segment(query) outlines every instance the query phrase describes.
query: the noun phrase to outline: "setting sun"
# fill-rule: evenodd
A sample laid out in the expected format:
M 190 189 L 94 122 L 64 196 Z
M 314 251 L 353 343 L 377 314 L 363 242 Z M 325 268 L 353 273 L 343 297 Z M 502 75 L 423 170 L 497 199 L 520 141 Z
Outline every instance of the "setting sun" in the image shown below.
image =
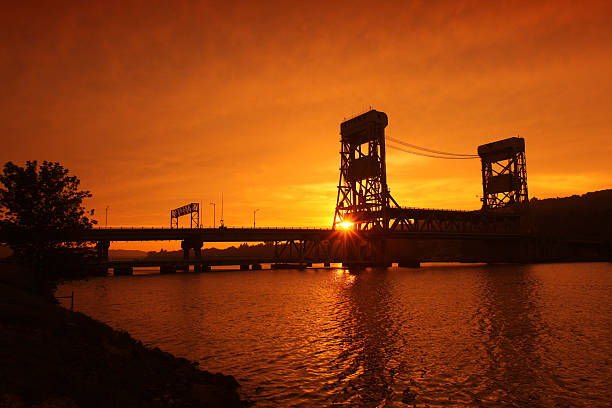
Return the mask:
M 341 227 L 346 230 L 349 230 L 353 227 L 354 223 L 348 221 L 344 221 L 338 224 Z

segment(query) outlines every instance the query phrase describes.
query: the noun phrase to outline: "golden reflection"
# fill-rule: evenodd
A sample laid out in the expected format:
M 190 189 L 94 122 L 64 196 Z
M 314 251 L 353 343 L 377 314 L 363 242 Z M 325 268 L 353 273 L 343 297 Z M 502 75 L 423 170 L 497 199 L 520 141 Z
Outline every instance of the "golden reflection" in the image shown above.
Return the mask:
M 336 303 L 338 324 L 342 331 L 340 347 L 342 351 L 336 360 L 336 366 L 343 368 L 337 376 L 334 403 L 355 406 L 381 406 L 389 402 L 393 392 L 395 365 L 390 362 L 394 353 L 394 344 L 397 337 L 392 311 L 393 303 L 386 270 L 363 270 L 358 273 L 354 273 L 347 270 L 339 271 L 335 273 L 336 280 L 346 284 L 338 286 Z
M 340 282 L 346 285 L 353 285 L 356 279 L 356 275 L 352 274 L 349 270 L 345 269 L 336 269 L 334 272 L 334 280 L 338 282 Z
M 539 395 L 533 378 L 542 372 L 542 357 L 539 352 L 541 348 L 543 324 L 537 306 L 540 296 L 538 292 L 539 282 L 532 274 L 529 266 L 500 266 L 493 268 L 487 268 L 484 273 L 482 303 L 479 309 L 479 328 L 483 337 L 484 350 L 488 358 L 486 379 L 492 383 L 488 386 L 497 393 L 505 394 L 506 397 L 525 401 L 530 407 L 541 407 L 554 405 L 543 395 Z

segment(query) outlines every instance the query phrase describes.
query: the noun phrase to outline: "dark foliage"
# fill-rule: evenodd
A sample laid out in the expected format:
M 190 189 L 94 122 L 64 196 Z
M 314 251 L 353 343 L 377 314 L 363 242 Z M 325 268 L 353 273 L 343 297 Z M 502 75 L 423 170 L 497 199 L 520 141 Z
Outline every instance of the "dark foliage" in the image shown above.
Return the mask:
M 580 196 L 576 195 L 569 197 L 544 199 L 540 200 L 533 198 L 530 203 L 534 231 L 536 235 L 543 236 L 559 237 L 567 239 L 586 239 L 608 241 L 612 238 L 612 190 L 602 190 L 584 194 Z
M 91 228 L 95 221 L 91 219 L 94 211 L 87 211 L 82 204 L 84 199 L 91 197 L 91 192 L 79 189 L 80 180 L 75 176 L 69 175 L 69 170 L 58 163 L 45 161 L 39 166 L 37 161 L 28 161 L 23 168 L 11 162 L 6 163 L 0 176 L 0 227 L 6 234 L 8 243 L 18 261 L 30 267 L 36 272 L 41 287 L 63 278 L 74 277 L 83 274 L 83 264 L 95 254 L 87 244 L 78 244 L 45 240 L 41 236 L 43 231 L 54 230 Z M 12 242 L 10 237 L 19 235 L 31 237 L 26 241 L 16 240 Z
M 223 249 L 212 248 L 202 249 L 202 257 L 237 257 L 254 258 L 259 257 L 266 258 L 270 258 L 274 256 L 274 243 L 263 243 L 252 245 L 248 245 L 246 242 L 237 247 L 233 246 Z M 144 259 L 149 260 L 179 260 L 183 259 L 183 250 L 173 251 L 169 251 L 162 249 L 158 252 L 154 251 L 149 251 Z

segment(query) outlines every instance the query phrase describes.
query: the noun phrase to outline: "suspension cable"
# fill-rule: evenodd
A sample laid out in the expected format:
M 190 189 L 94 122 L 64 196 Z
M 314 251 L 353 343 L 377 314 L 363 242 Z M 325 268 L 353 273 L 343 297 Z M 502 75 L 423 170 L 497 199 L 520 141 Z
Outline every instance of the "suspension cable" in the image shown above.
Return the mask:
M 415 155 L 426 157 L 443 159 L 466 160 L 479 158 L 479 156 L 471 157 L 465 157 L 447 156 L 443 156 L 430 154 L 419 152 L 408 150 L 401 147 L 395 146 L 391 144 L 387 144 L 386 147 L 401 151 Z
M 465 154 L 453 153 L 435 150 L 415 145 L 407 143 L 395 138 L 386 135 L 386 139 L 392 142 L 414 149 L 420 150 L 439 155 L 468 158 L 479 158 L 479 155 L 469 154 Z

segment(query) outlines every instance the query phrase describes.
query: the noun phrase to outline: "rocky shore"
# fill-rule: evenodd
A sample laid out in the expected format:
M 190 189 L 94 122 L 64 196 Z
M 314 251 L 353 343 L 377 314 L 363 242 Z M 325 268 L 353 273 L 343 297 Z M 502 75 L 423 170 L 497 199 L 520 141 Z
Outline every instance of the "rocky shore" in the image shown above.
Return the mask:
M 208 407 L 241 407 L 247 405 L 241 401 L 237 392 L 239 385 L 233 377 L 206 372 L 197 368 L 197 364 L 162 351 L 148 348 L 125 333 L 117 331 L 82 314 L 64 309 L 52 301 L 13 286 L 0 283 L 0 407 Z

